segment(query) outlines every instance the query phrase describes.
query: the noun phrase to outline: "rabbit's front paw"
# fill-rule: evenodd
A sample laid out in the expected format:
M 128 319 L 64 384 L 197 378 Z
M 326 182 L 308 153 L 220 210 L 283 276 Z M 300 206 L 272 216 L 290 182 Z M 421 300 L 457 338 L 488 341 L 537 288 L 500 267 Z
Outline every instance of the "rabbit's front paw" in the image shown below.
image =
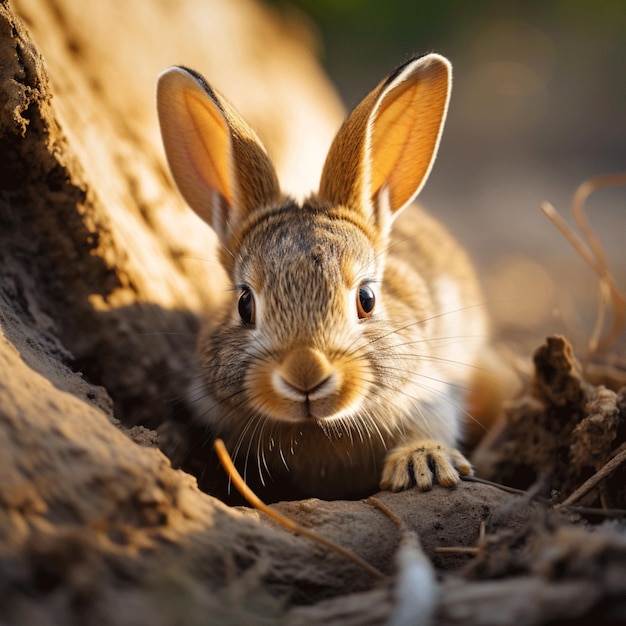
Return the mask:
M 416 484 L 419 490 L 426 491 L 431 489 L 434 481 L 445 487 L 453 487 L 459 483 L 459 474 L 468 475 L 472 473 L 471 463 L 457 450 L 448 448 L 440 442 L 432 440 L 419 440 L 401 444 L 395 448 L 387 455 L 380 484 L 381 488 L 393 491 L 399 491 L 409 488 L 412 484 Z

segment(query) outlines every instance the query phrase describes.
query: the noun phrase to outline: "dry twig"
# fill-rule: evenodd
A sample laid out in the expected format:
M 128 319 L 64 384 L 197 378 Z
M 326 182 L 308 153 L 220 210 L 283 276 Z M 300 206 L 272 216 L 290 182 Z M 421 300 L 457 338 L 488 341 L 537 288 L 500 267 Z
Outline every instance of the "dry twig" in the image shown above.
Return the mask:
M 377 498 L 373 496 L 371 496 L 364 500 L 366 503 L 371 505 L 377 508 L 387 516 L 397 527 L 401 533 L 405 533 L 408 530 L 405 524 L 390 508 Z
M 585 201 L 592 192 L 605 187 L 619 185 L 626 185 L 626 172 L 595 177 L 581 184 L 575 193 L 572 203 L 572 214 L 577 227 L 582 234 L 582 238 L 572 229 L 567 224 L 550 203 L 542 202 L 541 209 L 599 277 L 600 296 L 598 304 L 598 313 L 594 329 L 589 340 L 589 359 L 595 354 L 605 352 L 617 341 L 626 324 L 626 298 L 619 289 L 610 271 L 603 247 L 589 223 L 584 209 Z M 613 311 L 613 321 L 609 330 L 603 335 L 607 308 Z
M 475 476 L 471 475 L 460 475 L 461 480 L 468 482 L 473 482 L 490 486 L 514 495 L 527 496 L 529 495 L 527 491 L 515 488 Z
M 609 476 L 623 464 L 626 460 L 626 448 L 608 461 L 605 465 L 586 481 L 567 498 L 554 508 L 559 509 L 573 505 L 598 485 L 601 481 Z
M 593 516 L 607 518 L 622 518 L 626 517 L 626 509 L 588 507 L 568 506 L 560 508 L 565 508 L 570 512 L 578 514 L 584 517 L 589 516 Z
M 441 547 L 435 548 L 435 552 L 439 554 L 461 554 L 478 555 L 485 549 L 486 526 L 484 521 L 480 521 L 479 535 L 475 545 L 470 547 L 463 546 L 451 547 Z
M 235 467 L 225 446 L 221 439 L 215 439 L 214 444 L 214 449 L 222 465 L 240 494 L 255 508 L 264 513 L 281 525 L 295 533 L 306 537 L 334 551 L 353 562 L 375 578 L 381 579 L 385 578 L 384 574 L 349 550 L 310 530 L 301 526 L 266 504 L 249 488 Z

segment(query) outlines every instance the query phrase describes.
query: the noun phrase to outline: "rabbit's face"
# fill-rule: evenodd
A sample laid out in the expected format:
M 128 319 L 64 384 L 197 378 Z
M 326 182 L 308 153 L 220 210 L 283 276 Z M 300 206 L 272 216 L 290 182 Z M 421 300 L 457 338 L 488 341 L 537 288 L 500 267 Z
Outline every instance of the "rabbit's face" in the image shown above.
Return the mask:
M 270 419 L 289 421 L 338 418 L 357 410 L 374 380 L 370 361 L 363 353 L 363 327 L 374 313 L 380 315 L 383 304 L 377 291 L 381 269 L 377 267 L 376 254 L 368 228 L 338 211 L 329 210 L 312 200 L 301 207 L 291 203 L 269 210 L 242 229 L 233 276 L 234 297 L 229 304 L 227 328 L 222 322 L 214 336 L 209 336 L 201 352 L 209 358 L 203 369 L 206 382 L 220 401 Z

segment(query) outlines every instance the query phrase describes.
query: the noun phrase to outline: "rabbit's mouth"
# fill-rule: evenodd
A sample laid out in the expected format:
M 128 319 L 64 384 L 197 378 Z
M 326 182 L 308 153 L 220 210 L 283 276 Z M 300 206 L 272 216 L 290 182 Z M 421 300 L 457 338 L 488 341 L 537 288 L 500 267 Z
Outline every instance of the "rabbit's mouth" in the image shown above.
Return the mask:
M 356 409 L 363 392 L 362 384 L 356 384 L 354 373 L 349 373 L 340 361 L 332 361 L 322 351 L 309 347 L 299 347 L 290 351 L 280 362 L 266 363 L 255 371 L 248 381 L 249 392 L 262 407 L 263 412 L 269 417 L 280 421 L 315 420 L 326 420 L 338 418 Z

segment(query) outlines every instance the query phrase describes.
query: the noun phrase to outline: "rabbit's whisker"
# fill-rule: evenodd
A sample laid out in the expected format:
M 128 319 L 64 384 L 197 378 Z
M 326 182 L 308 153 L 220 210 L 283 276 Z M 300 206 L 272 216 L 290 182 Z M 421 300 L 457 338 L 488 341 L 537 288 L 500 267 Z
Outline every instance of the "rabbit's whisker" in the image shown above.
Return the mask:
M 434 394 L 446 403 L 453 407 L 456 411 L 475 423 L 480 424 L 479 420 L 478 420 L 459 403 L 453 401 L 446 393 L 425 384 L 413 381 L 416 386 L 429 392 Z M 444 380 L 430 379 L 448 385 L 462 391 L 467 391 L 467 389 L 460 385 L 454 385 L 451 383 L 446 383 Z M 405 396 L 411 397 L 408 393 L 403 392 L 402 389 L 389 387 L 391 389 L 396 393 L 404 393 Z M 423 400 L 417 397 L 412 397 L 413 400 L 418 404 Z M 403 381 L 407 380 L 403 377 L 395 376 L 395 378 Z M 438 417 L 435 412 L 432 417 L 436 418 Z M 430 378 L 430 377 L 420 375 L 421 377 Z M 415 375 L 412 371 L 410 375 Z

